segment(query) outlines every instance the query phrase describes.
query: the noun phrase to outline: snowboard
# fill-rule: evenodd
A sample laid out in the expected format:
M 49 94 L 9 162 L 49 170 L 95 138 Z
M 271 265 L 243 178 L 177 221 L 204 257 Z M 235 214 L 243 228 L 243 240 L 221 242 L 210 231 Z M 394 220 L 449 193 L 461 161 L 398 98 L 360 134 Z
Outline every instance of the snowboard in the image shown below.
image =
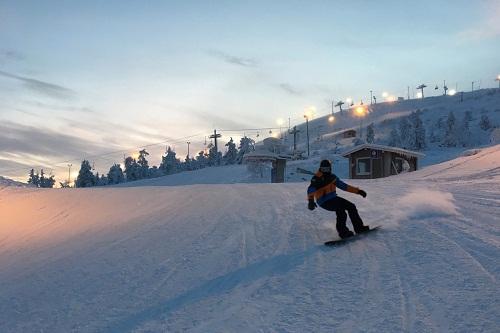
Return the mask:
M 347 238 L 328 241 L 323 244 L 326 246 L 335 246 L 343 244 L 354 241 L 363 237 L 369 234 L 374 231 L 376 231 L 382 227 L 380 226 L 376 226 L 363 233 L 359 234 L 355 234 L 354 236 Z

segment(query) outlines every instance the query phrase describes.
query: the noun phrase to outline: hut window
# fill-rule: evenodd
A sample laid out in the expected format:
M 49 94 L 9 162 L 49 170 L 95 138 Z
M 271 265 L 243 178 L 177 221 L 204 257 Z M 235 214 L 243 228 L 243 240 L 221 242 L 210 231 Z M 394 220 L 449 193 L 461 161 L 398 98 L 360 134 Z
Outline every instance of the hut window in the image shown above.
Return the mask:
M 370 175 L 371 173 L 371 158 L 367 157 L 369 158 L 364 157 L 366 158 L 357 158 L 356 161 L 356 174 L 359 175 Z

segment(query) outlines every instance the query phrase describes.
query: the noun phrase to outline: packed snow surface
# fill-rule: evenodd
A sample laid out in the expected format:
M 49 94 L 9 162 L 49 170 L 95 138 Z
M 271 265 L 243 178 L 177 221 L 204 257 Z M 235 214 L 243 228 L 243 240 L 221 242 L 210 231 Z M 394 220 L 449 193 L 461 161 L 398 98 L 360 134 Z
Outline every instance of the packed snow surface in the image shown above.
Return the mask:
M 340 194 L 356 203 L 366 224 L 383 226 L 381 230 L 338 248 L 325 248 L 322 243 L 335 237 L 334 214 L 320 209 L 311 212 L 306 208 L 305 183 L 271 184 L 212 184 L 182 185 L 176 180 L 169 186 L 150 186 L 80 189 L 45 189 L 6 187 L 0 188 L 0 332 L 407 332 L 498 332 L 500 320 L 500 150 L 499 145 L 415 172 L 383 179 L 346 181 L 367 190 L 367 199 L 344 192 Z

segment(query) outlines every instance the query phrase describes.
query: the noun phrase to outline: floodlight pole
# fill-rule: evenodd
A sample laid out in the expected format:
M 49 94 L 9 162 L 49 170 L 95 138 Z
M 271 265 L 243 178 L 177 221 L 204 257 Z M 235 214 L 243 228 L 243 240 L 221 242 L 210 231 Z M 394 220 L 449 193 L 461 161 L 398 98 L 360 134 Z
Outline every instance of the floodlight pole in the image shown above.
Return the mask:
M 216 154 L 217 164 L 220 165 L 220 161 L 218 157 L 218 151 L 217 138 L 220 138 L 221 136 L 221 134 L 218 134 L 216 131 L 216 129 L 214 129 L 214 134 L 209 136 L 209 138 L 214 139 L 215 147 Z
M 306 115 L 304 115 L 304 117 L 306 120 L 306 128 L 307 144 L 307 151 L 308 157 L 310 156 L 310 152 L 309 139 L 309 135 L 308 120 L 308 116 Z
M 68 172 L 68 187 L 71 182 L 71 170 L 72 164 L 69 164 L 67 165 L 69 169 Z

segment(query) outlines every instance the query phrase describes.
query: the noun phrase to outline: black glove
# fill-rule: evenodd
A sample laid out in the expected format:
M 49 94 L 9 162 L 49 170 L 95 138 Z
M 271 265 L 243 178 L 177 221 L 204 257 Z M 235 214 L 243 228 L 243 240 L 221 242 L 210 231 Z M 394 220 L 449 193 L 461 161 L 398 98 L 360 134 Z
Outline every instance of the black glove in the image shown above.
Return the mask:
M 364 198 L 366 198 L 367 194 L 364 190 L 359 189 L 358 192 L 358 194 L 362 196 Z
M 314 210 L 317 206 L 317 204 L 313 201 L 315 200 L 309 200 L 308 205 L 308 209 L 310 210 Z

